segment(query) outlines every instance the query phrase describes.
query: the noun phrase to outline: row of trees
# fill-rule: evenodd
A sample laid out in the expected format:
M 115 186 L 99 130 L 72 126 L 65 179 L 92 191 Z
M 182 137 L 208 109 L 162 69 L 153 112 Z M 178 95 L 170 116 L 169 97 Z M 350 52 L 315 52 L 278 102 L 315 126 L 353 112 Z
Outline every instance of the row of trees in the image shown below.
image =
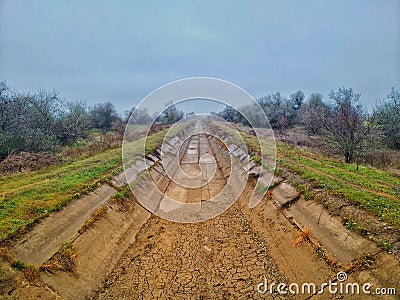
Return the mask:
M 263 97 L 257 100 L 264 112 L 268 118 L 272 128 L 277 129 L 282 131 L 297 124 L 300 118 L 300 110 L 303 104 L 305 97 L 303 91 L 298 91 L 291 95 L 289 99 L 283 96 L 278 92 L 274 94 Z M 243 116 L 234 108 L 228 106 L 224 108 L 226 109 L 216 114 L 230 122 L 246 124 L 247 126 L 247 122 Z M 248 106 L 240 108 L 243 110 L 249 115 L 253 116 L 252 120 L 261 119 L 256 117 L 261 113 L 256 106 Z M 257 126 L 257 123 L 252 125 Z
M 89 107 L 83 102 L 63 102 L 55 92 L 42 91 L 34 92 L 16 92 L 10 89 L 5 82 L 0 82 L 0 158 L 4 158 L 7 155 L 21 151 L 29 151 L 33 152 L 42 151 L 51 151 L 60 146 L 69 145 L 75 143 L 78 139 L 86 138 L 89 129 L 96 128 L 105 131 L 112 129 L 115 123 L 119 118 L 113 105 L 108 102 Z
M 343 155 L 347 163 L 351 163 L 370 145 L 379 143 L 394 149 L 400 149 L 400 92 L 393 88 L 385 99 L 378 102 L 374 108 L 373 113 L 368 114 L 360 101 L 360 94 L 355 93 L 351 88 L 343 87 L 329 93 L 329 102 L 324 102 L 321 94 L 312 93 L 306 101 L 303 91 L 298 91 L 286 98 L 278 92 L 258 99 L 262 112 L 257 106 L 253 105 L 241 108 L 248 114 L 252 116 L 252 120 L 262 120 L 262 113 L 266 114 L 272 127 L 277 130 L 282 131 L 299 124 L 303 126 L 309 135 L 319 135 L 329 142 L 329 145 Z M 51 151 L 56 149 L 60 146 L 69 145 L 87 137 L 89 130 L 98 129 L 105 131 L 123 127 L 124 123 L 128 123 L 129 117 L 132 113 L 131 124 L 149 124 L 153 119 L 148 113 L 146 109 L 133 109 L 126 113 L 124 120 L 119 117 L 113 105 L 109 102 L 99 104 L 89 107 L 84 102 L 63 102 L 55 92 L 42 91 L 34 92 L 17 92 L 10 90 L 5 82 L 0 82 L 0 158 L 21 151 Z M 184 113 L 171 103 L 167 103 L 165 109 L 155 120 L 161 124 L 173 124 L 184 117 Z M 246 119 L 236 110 L 229 106 L 217 114 L 228 121 L 248 125 Z M 266 125 L 257 123 L 253 126 L 260 127 Z
M 182 119 L 185 115 L 185 113 L 177 108 L 172 102 L 167 102 L 164 109 L 160 115 L 155 117 L 155 121 L 163 125 L 167 125 L 175 123 Z M 125 112 L 125 123 L 134 124 L 149 124 L 154 120 L 149 114 L 147 108 L 135 108 L 135 107 L 128 111 Z
M 375 105 L 373 113 L 368 114 L 365 108 L 360 102 L 360 94 L 355 93 L 351 88 L 342 87 L 329 93 L 329 102 L 325 103 L 321 94 L 312 93 L 306 102 L 304 92 L 298 91 L 287 98 L 278 93 L 259 98 L 258 102 L 268 118 L 273 129 L 282 131 L 299 124 L 304 126 L 309 135 L 319 135 L 327 141 L 330 147 L 334 149 L 344 157 L 346 163 L 352 163 L 367 149 L 372 145 L 382 144 L 394 149 L 400 149 L 400 92 L 393 88 L 384 100 L 380 101 Z M 247 124 L 243 116 L 231 107 L 227 107 L 217 115 L 231 122 Z M 255 116 L 260 113 L 256 106 L 242 107 L 247 113 Z
M 78 101 L 72 102 L 64 102 L 56 93 L 43 90 L 35 92 L 17 92 L 10 89 L 5 82 L 1 80 L 0 85 L 0 159 L 12 154 L 22 151 L 34 152 L 45 151 L 54 151 L 60 147 L 73 144 L 79 140 L 87 138 L 90 130 L 98 129 L 104 132 L 111 130 L 117 130 L 123 132 L 124 126 L 128 121 L 131 114 L 133 114 L 130 123 L 135 124 L 150 124 L 153 119 L 148 113 L 146 109 L 133 109 L 126 112 L 124 117 L 120 118 L 111 102 L 97 104 L 91 107 L 87 106 L 85 102 Z M 167 103 L 164 111 L 155 120 L 161 124 L 173 124 L 184 117 L 184 113 L 171 103 Z
M 393 149 L 400 150 L 400 94 L 398 90 L 392 88 L 386 98 L 378 102 L 375 106 L 372 113 L 368 114 L 365 108 L 360 102 L 360 94 L 356 93 L 350 88 L 341 87 L 336 91 L 331 91 L 329 95 L 330 103 L 323 103 L 321 94 L 312 94 L 308 102 L 302 107 L 301 114 L 301 120 L 309 134 L 317 134 L 323 136 L 330 144 L 335 149 L 344 156 L 346 163 L 351 163 L 366 151 L 382 145 Z

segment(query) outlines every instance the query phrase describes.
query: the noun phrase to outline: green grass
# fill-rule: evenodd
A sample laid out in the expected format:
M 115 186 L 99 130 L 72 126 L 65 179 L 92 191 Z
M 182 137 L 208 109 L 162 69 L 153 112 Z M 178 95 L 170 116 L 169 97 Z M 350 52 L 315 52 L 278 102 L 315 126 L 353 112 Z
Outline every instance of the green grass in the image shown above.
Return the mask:
M 356 228 L 356 223 L 351 220 L 347 222 L 346 223 L 346 227 L 348 230 L 352 230 L 352 229 Z
M 278 165 L 286 168 L 298 174 L 303 178 L 320 186 L 330 193 L 342 197 L 347 201 L 355 206 L 363 209 L 375 215 L 381 220 L 390 224 L 400 229 L 400 177 L 385 171 L 371 167 L 360 165 L 358 171 L 354 165 L 344 164 L 328 158 L 311 151 L 291 146 L 283 143 L 277 142 Z M 252 156 L 259 160 L 259 144 L 256 136 L 241 132 L 245 142 L 252 153 Z M 311 193 L 309 190 L 304 197 L 310 199 Z M 260 144 L 267 143 L 262 138 Z
M 47 215 L 54 211 L 58 210 L 74 198 L 78 198 L 94 189 L 110 179 L 112 175 L 122 171 L 122 166 L 121 147 L 110 150 L 89 157 L 77 158 L 62 164 L 56 165 L 34 172 L 21 174 L 5 177 L 0 179 L 0 242 L 8 238 L 17 233 L 26 226 Z M 130 160 L 135 160 L 144 150 L 139 148 L 143 140 L 140 140 L 129 143 L 128 151 Z M 146 145 L 152 149 L 156 149 L 161 143 L 166 131 L 162 131 L 148 137 Z
M 373 213 L 382 220 L 400 228 L 400 200 L 377 195 L 370 192 L 358 189 L 353 186 L 334 178 L 330 178 L 323 174 L 319 174 L 312 170 L 306 169 L 303 167 L 281 159 L 279 163 L 297 173 L 304 178 L 315 182 L 326 190 L 333 194 L 340 195 L 357 207 L 363 208 Z
M 347 181 L 362 188 L 370 189 L 377 193 L 384 193 L 400 199 L 400 178 L 397 176 L 372 167 L 360 166 L 357 171 L 354 165 L 344 164 L 331 160 L 314 153 L 308 152 L 304 150 L 280 143 L 278 143 L 278 152 L 281 157 L 288 158 L 296 161 L 297 163 L 302 164 L 320 171 L 332 176 L 336 177 L 341 180 Z
M 119 191 L 113 196 L 113 199 L 117 200 L 122 201 L 129 197 L 131 195 L 131 191 L 129 186 L 127 185 Z

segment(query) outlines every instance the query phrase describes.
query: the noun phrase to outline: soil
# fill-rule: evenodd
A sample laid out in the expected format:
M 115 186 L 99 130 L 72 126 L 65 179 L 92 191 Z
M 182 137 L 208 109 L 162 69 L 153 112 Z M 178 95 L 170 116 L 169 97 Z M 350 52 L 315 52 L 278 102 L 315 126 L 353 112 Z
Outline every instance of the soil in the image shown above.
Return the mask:
M 0 162 L 0 176 L 7 176 L 12 174 L 25 172 L 30 171 L 35 171 L 40 169 L 57 163 L 59 161 L 55 157 L 48 153 L 36 153 L 22 152 L 20 153 L 9 156 Z

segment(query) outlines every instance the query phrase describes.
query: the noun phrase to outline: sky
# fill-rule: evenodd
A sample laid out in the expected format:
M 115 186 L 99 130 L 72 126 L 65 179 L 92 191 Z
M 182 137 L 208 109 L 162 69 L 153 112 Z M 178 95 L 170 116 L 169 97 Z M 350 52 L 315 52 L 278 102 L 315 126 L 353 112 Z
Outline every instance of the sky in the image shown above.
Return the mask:
M 18 90 L 55 89 L 59 95 L 69 101 L 84 100 L 90 105 L 100 102 L 111 101 L 120 113 L 129 109 L 152 91 L 169 82 L 189 77 L 214 77 L 229 81 L 243 88 L 256 98 L 279 91 L 286 96 L 301 89 L 307 97 L 314 92 L 322 93 L 327 100 L 330 90 L 343 86 L 352 88 L 361 95 L 361 101 L 370 108 L 378 98 L 384 98 L 392 86 L 400 89 L 400 0 L 343 0 L 327 1 L 313 0 L 293 1 L 150 1 L 0 0 L 0 80 L 6 80 L 10 87 Z M 214 111 L 217 106 L 210 101 L 200 109 Z

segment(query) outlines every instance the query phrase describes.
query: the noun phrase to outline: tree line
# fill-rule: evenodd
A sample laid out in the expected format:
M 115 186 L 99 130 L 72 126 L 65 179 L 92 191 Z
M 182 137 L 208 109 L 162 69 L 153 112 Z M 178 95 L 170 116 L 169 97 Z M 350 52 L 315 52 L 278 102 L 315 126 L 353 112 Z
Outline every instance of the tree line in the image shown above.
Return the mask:
M 44 151 L 53 152 L 64 146 L 69 146 L 88 137 L 91 130 L 98 130 L 105 132 L 113 130 L 122 135 L 126 123 L 135 124 L 149 124 L 154 120 L 148 113 L 146 109 L 133 108 L 120 117 L 111 102 L 98 103 L 90 107 L 84 101 L 67 102 L 59 97 L 55 91 L 40 90 L 35 92 L 24 92 L 11 90 L 5 81 L 0 81 L 0 159 L 22 151 L 33 152 L 39 152 Z M 175 123 L 186 115 L 174 105 L 168 102 L 162 113 L 156 117 L 156 121 L 163 125 Z
M 268 118 L 272 128 L 281 132 L 301 124 L 309 135 L 319 135 L 334 150 L 343 156 L 346 163 L 351 163 L 357 160 L 363 152 L 374 147 L 383 146 L 393 149 L 400 150 L 400 92 L 393 87 L 386 97 L 375 104 L 372 113 L 368 113 L 365 107 L 360 101 L 361 95 L 354 92 L 352 88 L 341 87 L 335 91 L 333 89 L 329 94 L 329 101 L 325 102 L 322 95 L 318 93 L 312 93 L 306 101 L 303 91 L 292 93 L 289 98 L 282 96 L 279 92 L 257 99 L 257 101 Z M 247 121 L 237 110 L 227 106 L 224 110 L 216 114 L 228 121 L 247 125 Z M 240 108 L 256 118 L 260 111 L 256 104 Z
M 333 149 L 344 157 L 346 163 L 353 163 L 367 149 L 379 145 L 394 149 L 400 150 L 400 91 L 393 87 L 386 97 L 375 104 L 372 113 L 368 113 L 360 101 L 361 95 L 348 88 L 343 87 L 329 92 L 329 101 L 323 101 L 323 95 L 313 92 L 306 100 L 304 93 L 300 90 L 286 97 L 277 92 L 257 99 L 262 111 L 255 104 L 240 108 L 254 120 L 263 120 L 260 114 L 265 113 L 273 129 L 281 132 L 298 125 L 302 125 L 308 134 L 320 136 Z M 145 109 L 133 109 L 125 112 L 125 116 L 120 117 L 111 102 L 100 103 L 90 107 L 83 101 L 66 102 L 59 97 L 55 91 L 19 92 L 11 90 L 3 80 L 0 84 L 0 159 L 21 151 L 35 152 L 44 151 L 54 151 L 63 146 L 71 145 L 80 140 L 87 138 L 90 130 L 96 129 L 104 132 L 117 129 L 122 133 L 125 124 L 149 124 L 155 118 L 156 122 L 163 125 L 174 123 L 185 117 L 185 113 L 169 102 L 160 115 L 151 117 Z M 224 110 L 214 113 L 230 122 L 248 125 L 246 119 L 234 108 L 227 106 Z M 256 122 L 253 126 L 262 128 L 263 124 Z
M 70 102 L 62 101 L 55 91 L 50 92 L 44 90 L 40 90 L 36 92 L 19 92 L 11 90 L 4 81 L 0 83 L 0 158 L 22 151 L 34 152 L 45 151 L 54 151 L 61 146 L 71 145 L 81 139 L 87 138 L 89 130 L 94 129 L 98 129 L 104 131 L 110 130 L 121 121 L 112 103 L 108 102 L 96 104 L 92 107 L 87 106 L 86 103 L 80 101 Z

